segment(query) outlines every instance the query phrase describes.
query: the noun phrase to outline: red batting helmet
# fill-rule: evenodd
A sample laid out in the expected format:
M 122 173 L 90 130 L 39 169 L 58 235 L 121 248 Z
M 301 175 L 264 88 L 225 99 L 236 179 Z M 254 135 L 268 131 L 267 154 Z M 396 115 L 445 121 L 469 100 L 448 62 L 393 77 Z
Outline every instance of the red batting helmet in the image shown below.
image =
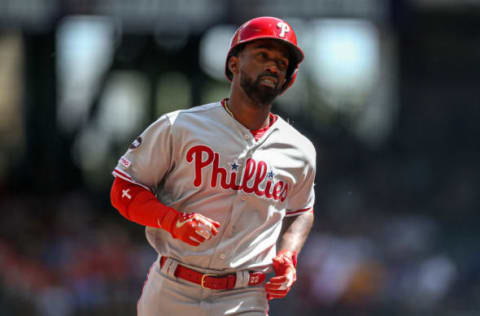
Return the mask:
M 261 39 L 272 39 L 280 41 L 288 46 L 291 53 L 289 66 L 286 77 L 287 81 L 282 88 L 282 92 L 289 88 L 295 80 L 298 66 L 304 58 L 304 55 L 302 51 L 297 45 L 297 40 L 296 35 L 291 26 L 283 20 L 273 17 L 258 17 L 248 21 L 238 28 L 232 38 L 229 51 L 226 58 L 225 73 L 228 80 L 231 81 L 234 76 L 228 68 L 228 63 L 231 56 L 235 54 L 240 47 L 246 43 Z

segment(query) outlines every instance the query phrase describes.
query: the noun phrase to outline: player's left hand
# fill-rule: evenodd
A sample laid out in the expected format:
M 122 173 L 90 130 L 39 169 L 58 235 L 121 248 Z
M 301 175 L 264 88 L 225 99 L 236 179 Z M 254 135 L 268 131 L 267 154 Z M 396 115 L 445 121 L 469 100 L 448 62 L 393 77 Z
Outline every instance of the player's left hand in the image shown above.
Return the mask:
M 285 297 L 290 290 L 296 280 L 296 253 L 291 251 L 286 250 L 282 250 L 276 257 L 272 259 L 273 263 L 273 268 L 275 272 L 275 276 L 270 279 L 265 286 L 266 291 L 268 300 L 275 298 L 281 298 Z

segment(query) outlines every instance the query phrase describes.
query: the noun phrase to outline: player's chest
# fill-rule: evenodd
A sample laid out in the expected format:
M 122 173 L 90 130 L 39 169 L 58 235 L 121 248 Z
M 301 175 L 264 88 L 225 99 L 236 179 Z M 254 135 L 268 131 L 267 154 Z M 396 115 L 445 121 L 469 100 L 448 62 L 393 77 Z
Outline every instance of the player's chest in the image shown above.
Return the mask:
M 247 139 L 253 135 L 245 135 L 243 140 L 236 139 L 229 142 L 220 140 L 208 144 L 201 139 L 189 142 L 182 150 L 179 159 L 183 160 L 177 166 L 192 175 L 191 180 L 191 185 L 199 189 L 209 189 L 242 191 L 266 199 L 282 202 L 287 198 L 289 192 L 296 183 L 304 165 L 293 152 L 293 147 L 288 145 L 267 140 L 257 144 L 253 139 Z

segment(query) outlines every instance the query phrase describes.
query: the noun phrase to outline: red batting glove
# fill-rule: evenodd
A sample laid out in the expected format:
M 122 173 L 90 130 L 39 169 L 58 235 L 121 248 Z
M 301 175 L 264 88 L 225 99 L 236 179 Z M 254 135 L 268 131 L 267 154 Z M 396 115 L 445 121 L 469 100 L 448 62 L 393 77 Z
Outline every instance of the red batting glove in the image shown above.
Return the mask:
M 290 290 L 296 280 L 296 269 L 297 257 L 296 252 L 286 250 L 282 250 L 276 257 L 272 259 L 273 264 L 273 268 L 275 272 L 275 277 L 272 277 L 265 285 L 268 300 L 275 298 L 281 298 L 285 297 Z
M 193 246 L 198 246 L 206 240 L 209 240 L 218 233 L 218 230 L 220 223 L 197 213 L 182 213 L 170 208 L 168 212 L 158 223 L 160 227 L 168 231 L 173 237 Z

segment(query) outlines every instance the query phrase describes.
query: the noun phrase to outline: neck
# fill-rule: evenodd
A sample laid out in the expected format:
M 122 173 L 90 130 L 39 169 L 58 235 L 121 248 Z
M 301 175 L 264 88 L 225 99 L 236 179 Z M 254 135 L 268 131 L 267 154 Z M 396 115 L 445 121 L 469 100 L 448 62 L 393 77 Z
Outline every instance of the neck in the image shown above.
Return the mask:
M 271 104 L 265 105 L 256 104 L 248 98 L 243 98 L 236 96 L 232 93 L 229 99 L 226 104 L 228 110 L 230 110 L 232 116 L 243 125 L 247 128 L 251 130 L 256 130 L 265 127 L 269 125 L 269 116 L 271 108 Z

